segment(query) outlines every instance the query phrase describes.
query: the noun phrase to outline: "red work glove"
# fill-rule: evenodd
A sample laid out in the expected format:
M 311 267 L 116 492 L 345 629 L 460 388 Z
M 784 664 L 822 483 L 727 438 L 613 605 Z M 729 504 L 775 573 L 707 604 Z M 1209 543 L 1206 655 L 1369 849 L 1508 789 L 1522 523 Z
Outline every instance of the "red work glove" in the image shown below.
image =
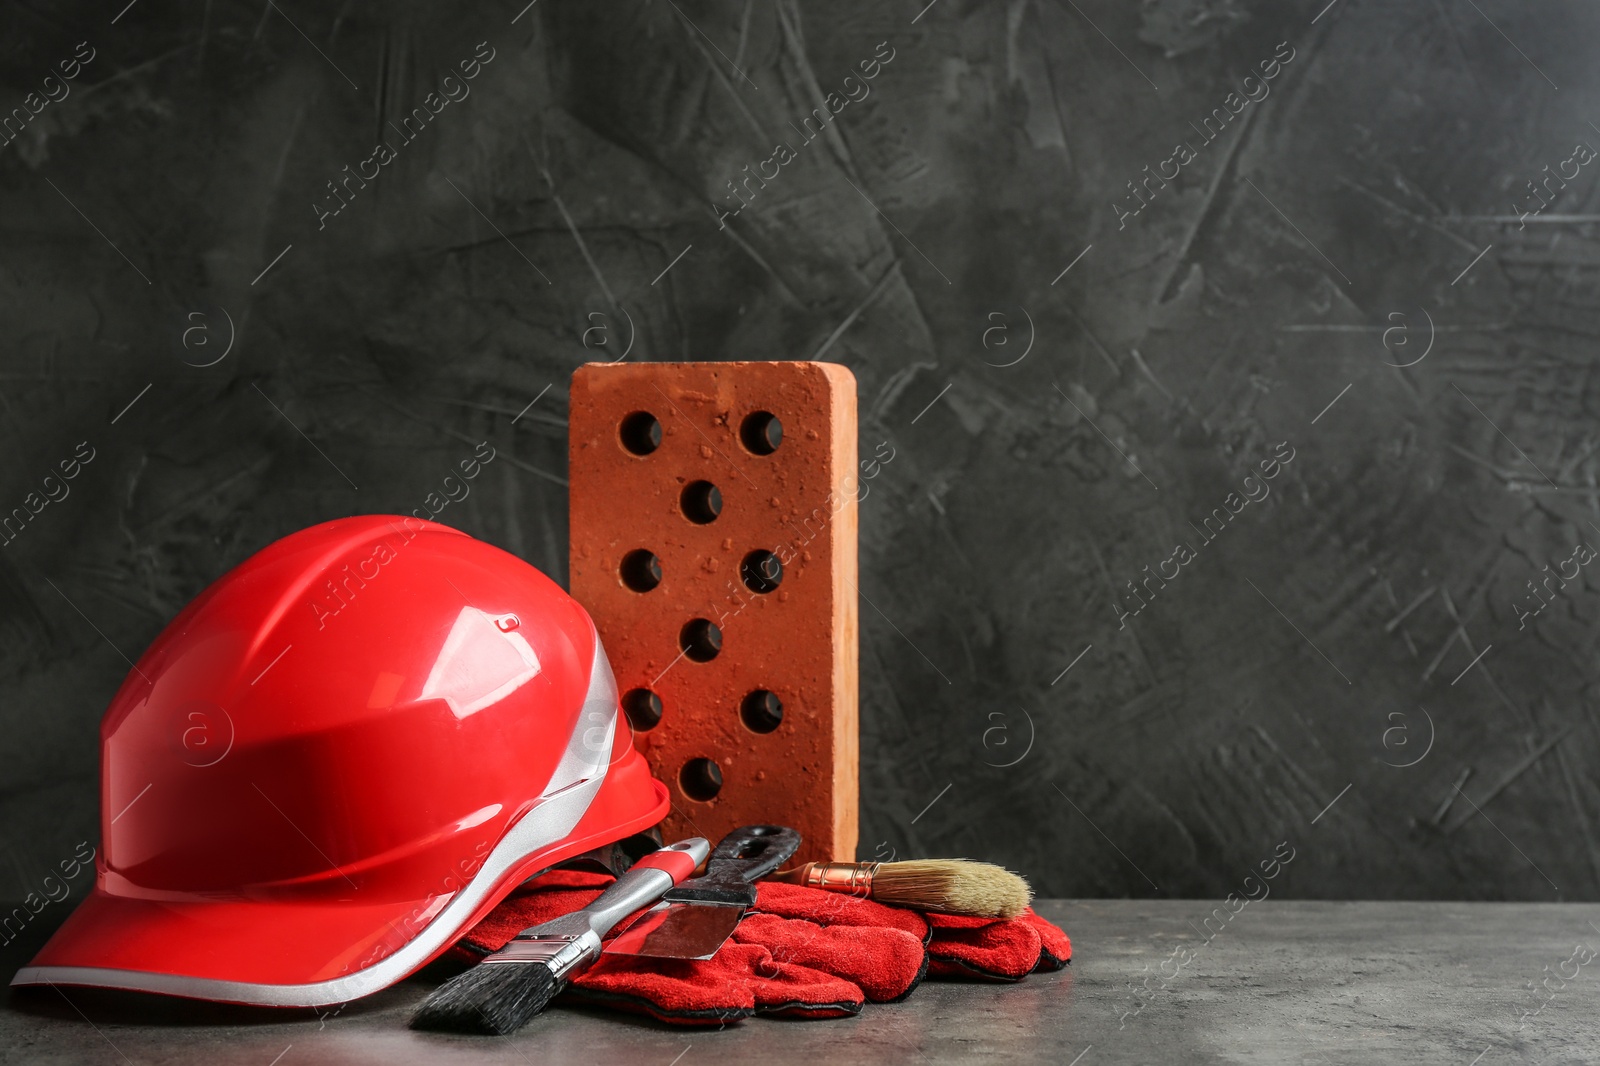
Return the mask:
M 809 918 L 815 911 L 832 912 L 826 921 L 836 926 L 864 920 L 872 925 L 892 924 L 924 939 L 929 953 L 929 975 L 954 978 L 969 977 L 1015 981 L 1033 972 L 1060 971 L 1071 959 L 1071 941 L 1060 928 L 1037 915 L 1030 906 L 1014 921 L 910 911 L 809 888 L 764 882 L 759 884 L 756 910 L 796 918 Z M 818 895 L 850 901 L 850 906 L 831 905 Z
M 760 1013 L 781 1017 L 826 1018 L 858 1014 L 865 1002 L 892 1002 L 908 996 L 927 971 L 928 924 L 917 914 L 868 901 L 796 886 L 760 883 L 757 903 L 711 960 L 678 960 L 606 955 L 570 984 L 564 998 L 645 1014 L 676 1025 L 722 1024 Z M 583 907 L 612 879 L 605 875 L 553 870 L 509 898 L 464 938 L 462 949 L 477 957 L 495 951 L 523 928 Z
M 612 875 L 587 871 L 558 869 L 548 871 L 517 889 L 467 933 L 455 949 L 468 961 L 475 962 L 502 947 L 524 928 L 545 922 L 583 908 L 599 896 L 615 879 Z
M 934 933 L 928 947 L 931 976 L 954 979 L 1005 981 L 1018 981 L 1030 973 L 1060 970 L 1071 960 L 1071 942 L 1060 928 L 1040 917 L 1029 906 L 1017 919 L 1005 920 L 929 913 L 926 917 Z

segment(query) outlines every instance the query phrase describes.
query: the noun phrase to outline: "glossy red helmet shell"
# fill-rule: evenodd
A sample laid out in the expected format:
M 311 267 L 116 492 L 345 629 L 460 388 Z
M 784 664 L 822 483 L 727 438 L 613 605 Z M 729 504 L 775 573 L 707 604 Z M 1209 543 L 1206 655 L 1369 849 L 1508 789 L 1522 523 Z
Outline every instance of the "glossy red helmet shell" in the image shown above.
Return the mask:
M 214 583 L 166 627 L 119 689 L 102 721 L 102 847 L 95 888 L 13 984 L 81 984 L 267 1005 L 316 1006 L 347 1001 L 391 985 L 442 953 L 523 879 L 540 869 L 655 825 L 669 809 L 668 793 L 634 749 L 609 665 L 587 612 L 541 572 L 509 554 L 447 527 L 411 518 L 362 516 L 322 524 L 277 541 Z

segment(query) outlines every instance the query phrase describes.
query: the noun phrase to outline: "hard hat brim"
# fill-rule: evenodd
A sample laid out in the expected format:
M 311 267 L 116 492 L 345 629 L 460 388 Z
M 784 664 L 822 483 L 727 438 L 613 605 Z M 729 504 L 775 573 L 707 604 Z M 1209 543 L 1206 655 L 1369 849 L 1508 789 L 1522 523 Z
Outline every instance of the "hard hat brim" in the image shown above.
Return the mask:
M 549 839 L 547 821 L 581 817 L 594 795 L 580 786 L 554 796 L 519 821 L 487 858 L 479 871 L 459 892 L 417 900 L 361 900 L 359 891 L 291 903 L 279 898 L 138 898 L 106 891 L 103 878 L 33 960 L 13 977 L 12 986 L 60 984 L 164 994 L 220 1002 L 281 1007 L 320 1007 L 349 1002 L 395 984 L 447 950 L 522 881 L 538 871 L 657 824 L 671 807 L 667 786 L 651 778 L 657 802 L 649 812 L 590 835 L 565 834 L 543 849 L 536 841 Z

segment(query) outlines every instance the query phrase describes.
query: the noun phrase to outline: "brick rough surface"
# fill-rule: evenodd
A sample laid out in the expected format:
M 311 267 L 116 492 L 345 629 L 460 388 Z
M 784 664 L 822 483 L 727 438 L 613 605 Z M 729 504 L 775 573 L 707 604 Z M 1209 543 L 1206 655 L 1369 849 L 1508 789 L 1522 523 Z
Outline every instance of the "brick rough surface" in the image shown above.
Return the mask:
M 737 826 L 762 822 L 792 825 L 806 838 L 798 859 L 854 859 L 857 835 L 858 773 L 857 473 L 855 378 L 843 366 L 805 362 L 588 364 L 572 377 L 569 450 L 571 590 L 594 617 L 624 694 L 643 688 L 662 701 L 659 724 L 635 720 L 636 743 L 672 791 L 674 810 L 663 830 L 670 838 L 699 834 L 714 840 Z M 715 623 L 722 631 L 722 650 L 706 662 L 682 652 L 681 631 L 699 618 Z M 751 693 L 765 689 L 781 700 L 781 721 L 765 733 L 749 726 L 740 710 Z M 746 420 L 765 412 L 778 417 L 782 442 L 769 454 L 757 454 L 741 438 Z M 742 573 L 747 556 L 768 551 L 782 564 L 781 580 L 767 592 L 752 591 Z M 684 491 L 698 481 L 716 486 L 723 502 L 715 519 L 697 522 L 685 512 Z M 712 798 L 695 798 L 694 762 L 710 758 L 721 772 L 722 786 Z M 625 576 L 624 557 L 643 549 L 659 562 L 659 583 L 643 592 L 631 586 L 650 584 L 649 566 Z M 642 456 L 629 448 L 650 447 L 649 421 L 642 411 L 658 422 L 660 445 Z M 622 427 L 630 415 L 641 436 L 634 440 Z M 772 724 L 752 714 L 757 728 Z

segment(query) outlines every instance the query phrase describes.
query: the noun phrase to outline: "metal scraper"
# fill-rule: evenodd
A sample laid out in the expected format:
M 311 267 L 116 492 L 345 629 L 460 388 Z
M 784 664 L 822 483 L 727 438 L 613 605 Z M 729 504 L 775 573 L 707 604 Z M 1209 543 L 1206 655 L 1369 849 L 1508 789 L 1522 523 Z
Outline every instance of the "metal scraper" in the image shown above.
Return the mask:
M 607 944 L 604 952 L 613 954 L 688 959 L 710 959 L 731 934 L 741 917 L 757 898 L 754 881 L 775 870 L 795 853 L 801 842 L 800 834 L 791 828 L 765 825 L 743 827 L 730 832 L 710 855 L 705 875 L 682 882 Z

